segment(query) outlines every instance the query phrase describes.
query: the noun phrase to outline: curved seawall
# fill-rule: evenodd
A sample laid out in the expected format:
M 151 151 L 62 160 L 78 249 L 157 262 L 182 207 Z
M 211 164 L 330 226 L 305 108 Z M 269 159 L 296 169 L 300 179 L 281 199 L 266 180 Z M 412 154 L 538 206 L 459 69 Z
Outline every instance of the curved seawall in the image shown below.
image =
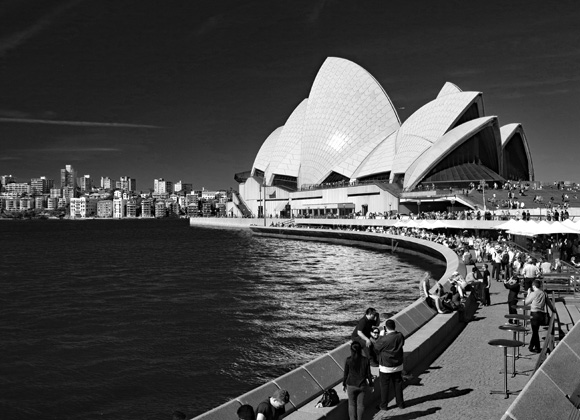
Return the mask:
M 243 404 L 249 404 L 255 408 L 260 402 L 266 399 L 277 389 L 288 389 L 291 401 L 286 405 L 286 418 L 295 419 L 347 419 L 347 397 L 339 384 L 342 382 L 344 361 L 350 352 L 350 346 L 348 342 L 339 347 L 292 371 L 195 418 L 207 420 L 234 418 L 237 409 Z M 250 226 L 251 231 L 256 235 L 299 240 L 310 240 L 378 248 L 433 259 L 446 264 L 446 270 L 439 283 L 448 291 L 448 279 L 452 272 L 458 271 L 465 276 L 465 268 L 453 251 L 439 244 L 414 238 L 372 233 L 333 230 L 266 227 Z M 406 337 L 404 370 L 414 373 L 426 368 L 453 340 L 463 329 L 464 323 L 457 312 L 450 314 L 439 314 L 427 304 L 424 298 L 420 298 L 391 318 L 396 322 L 398 330 Z M 342 401 L 335 407 L 315 408 L 316 403 L 324 390 L 334 386 Z M 473 301 L 468 300 L 464 315 L 468 317 L 474 312 L 477 306 Z M 378 381 L 375 381 L 375 392 L 367 394 L 369 404 L 379 397 Z M 417 279 L 417 291 L 419 291 L 419 279 Z

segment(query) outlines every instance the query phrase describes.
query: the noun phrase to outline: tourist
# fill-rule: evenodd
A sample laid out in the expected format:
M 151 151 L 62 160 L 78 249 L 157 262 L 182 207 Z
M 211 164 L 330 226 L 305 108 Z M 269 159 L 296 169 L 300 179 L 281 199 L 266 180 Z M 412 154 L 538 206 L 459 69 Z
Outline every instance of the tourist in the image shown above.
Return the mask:
M 363 349 L 365 355 L 369 360 L 372 366 L 378 365 L 377 361 L 373 359 L 372 355 L 374 352 L 372 349 L 373 344 L 372 343 L 370 334 L 373 327 L 379 324 L 380 320 L 377 311 L 373 308 L 368 308 L 365 313 L 365 314 L 358 322 L 351 336 L 352 340 L 360 343 Z
M 524 278 L 524 282 L 523 286 L 526 291 L 531 289 L 532 283 L 539 275 L 539 271 L 535 264 L 533 264 L 533 260 L 530 256 L 524 265 L 522 270 Z
M 385 323 L 385 335 L 380 338 L 377 343 L 377 351 L 379 355 L 379 372 L 381 395 L 380 409 L 385 411 L 388 409 L 389 395 L 389 389 L 392 383 L 394 386 L 395 397 L 397 405 L 401 409 L 405 407 L 402 389 L 402 376 L 404 356 L 403 348 L 405 340 L 403 334 L 397 331 L 394 320 L 388 319 Z
M 279 389 L 274 392 L 272 396 L 267 399 L 259 404 L 256 411 L 256 420 L 278 420 L 285 412 L 285 406 L 289 401 L 289 394 L 287 390 L 283 389 Z
M 483 293 L 482 288 L 483 284 L 481 280 L 481 274 L 476 266 L 473 266 L 471 272 L 466 275 L 465 281 L 467 285 L 464 290 L 472 292 L 477 301 L 482 301 Z
M 501 264 L 502 256 L 501 247 L 498 243 L 495 247 L 491 249 L 492 261 L 492 276 L 496 281 L 500 281 Z
M 254 420 L 256 419 L 253 407 L 251 405 L 245 404 L 241 406 L 240 406 L 237 411 L 237 415 L 239 420 Z
M 517 276 L 513 276 L 508 280 L 504 280 L 504 287 L 509 290 L 508 295 L 507 301 L 508 307 L 508 314 L 517 314 L 517 310 L 516 306 L 518 301 L 518 294 L 520 291 L 520 286 L 519 279 Z M 518 324 L 513 319 L 509 319 L 509 324 Z
M 540 269 L 542 274 L 550 274 L 551 272 L 551 263 L 545 259 L 541 259 Z
M 483 300 L 483 305 L 486 306 L 490 306 L 490 292 L 491 278 L 490 272 L 488 268 L 488 264 L 484 264 L 484 269 L 482 273 L 482 278 Z
M 544 292 L 541 288 L 541 281 L 536 279 L 537 280 L 533 280 L 531 289 L 529 290 L 524 302 L 525 305 L 530 305 L 530 313 L 532 317 L 531 323 L 532 329 L 532 336 L 528 347 L 530 352 L 536 353 L 540 353 L 541 349 L 539 335 L 539 327 L 545 324 L 546 314 L 547 316 L 546 305 L 549 300 Z
M 344 368 L 343 385 L 343 390 L 347 391 L 348 399 L 349 420 L 361 420 L 365 409 L 364 402 L 365 394 L 369 386 L 372 386 L 372 375 L 371 373 L 369 359 L 362 356 L 362 347 L 359 342 L 355 341 L 350 345 L 351 354 L 346 360 Z

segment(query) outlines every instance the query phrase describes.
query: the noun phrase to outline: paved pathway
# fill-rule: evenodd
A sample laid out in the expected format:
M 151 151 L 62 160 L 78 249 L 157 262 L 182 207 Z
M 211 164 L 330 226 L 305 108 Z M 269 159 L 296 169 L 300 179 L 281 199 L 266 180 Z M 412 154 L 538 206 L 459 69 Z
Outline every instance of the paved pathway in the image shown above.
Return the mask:
M 408 420 L 413 419 L 475 420 L 500 419 L 517 396 L 512 394 L 507 400 L 503 394 L 490 394 L 491 390 L 504 391 L 503 362 L 503 350 L 489 345 L 488 340 L 500 338 L 513 339 L 512 332 L 499 330 L 499 326 L 505 324 L 507 311 L 507 291 L 501 282 L 492 281 L 491 290 L 491 306 L 478 308 L 473 319 L 451 345 L 422 373 L 408 382 L 404 390 L 406 409 L 399 409 L 392 399 L 388 411 L 379 411 L 374 406 L 366 410 L 363 420 L 380 419 Z M 516 371 L 532 374 L 538 355 L 527 350 L 531 332 L 526 337 L 526 346 L 521 348 L 522 357 L 516 360 Z M 517 394 L 529 380 L 529 376 L 519 375 L 511 377 L 512 358 L 508 358 L 508 390 Z M 543 344 L 544 329 L 540 327 L 540 336 Z

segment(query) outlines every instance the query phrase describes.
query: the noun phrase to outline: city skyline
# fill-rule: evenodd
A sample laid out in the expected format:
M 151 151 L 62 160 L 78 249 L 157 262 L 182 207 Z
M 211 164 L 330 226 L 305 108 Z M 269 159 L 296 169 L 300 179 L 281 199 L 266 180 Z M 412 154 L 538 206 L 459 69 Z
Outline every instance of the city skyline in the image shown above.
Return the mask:
M 235 189 L 234 173 L 249 170 L 262 143 L 309 93 L 309 89 L 322 62 L 330 55 L 353 60 L 374 75 L 391 99 L 402 121 L 434 97 L 447 80 L 465 91 L 482 91 L 487 115 L 500 115 L 500 124 L 522 123 L 531 149 L 536 179 L 542 181 L 566 180 L 577 181 L 575 171 L 580 142 L 575 142 L 580 124 L 573 114 L 580 104 L 579 54 L 580 32 L 576 29 L 580 8 L 576 2 L 549 3 L 529 1 L 471 3 L 414 1 L 399 5 L 383 2 L 347 3 L 325 1 L 269 2 L 265 1 L 173 2 L 166 4 L 150 1 L 129 4 L 50 1 L 35 7 L 28 1 L 7 1 L 0 6 L 0 15 L 8 23 L 0 36 L 0 148 L 0 173 L 14 175 L 19 181 L 41 176 L 57 180 L 64 164 L 73 164 L 79 176 L 120 178 L 129 174 L 143 187 L 158 178 L 193 183 L 196 189 Z

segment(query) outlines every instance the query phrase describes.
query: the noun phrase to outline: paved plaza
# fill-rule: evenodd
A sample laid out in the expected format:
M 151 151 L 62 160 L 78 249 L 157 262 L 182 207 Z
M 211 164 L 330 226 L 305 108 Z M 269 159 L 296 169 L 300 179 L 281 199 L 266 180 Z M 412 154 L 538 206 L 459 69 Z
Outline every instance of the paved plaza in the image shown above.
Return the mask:
M 379 420 L 386 419 L 405 420 L 416 419 L 477 420 L 500 419 L 530 378 L 539 355 L 529 351 L 527 347 L 531 332 L 526 337 L 526 346 L 521 347 L 521 357 L 516 360 L 516 371 L 521 373 L 512 378 L 512 357 L 508 358 L 508 390 L 513 393 L 506 400 L 504 394 L 491 394 L 490 391 L 503 391 L 504 387 L 503 367 L 504 363 L 503 349 L 493 347 L 488 344 L 490 340 L 499 338 L 512 339 L 513 335 L 508 331 L 502 331 L 498 327 L 505 324 L 507 320 L 504 316 L 508 311 L 506 300 L 508 293 L 501 282 L 492 281 L 491 290 L 491 306 L 479 308 L 472 319 L 452 344 L 425 370 L 407 382 L 404 391 L 406 409 L 399 409 L 392 399 L 388 411 L 378 411 L 378 407 L 368 407 L 363 420 Z M 545 329 L 540 327 L 540 335 L 542 343 L 545 335 Z

